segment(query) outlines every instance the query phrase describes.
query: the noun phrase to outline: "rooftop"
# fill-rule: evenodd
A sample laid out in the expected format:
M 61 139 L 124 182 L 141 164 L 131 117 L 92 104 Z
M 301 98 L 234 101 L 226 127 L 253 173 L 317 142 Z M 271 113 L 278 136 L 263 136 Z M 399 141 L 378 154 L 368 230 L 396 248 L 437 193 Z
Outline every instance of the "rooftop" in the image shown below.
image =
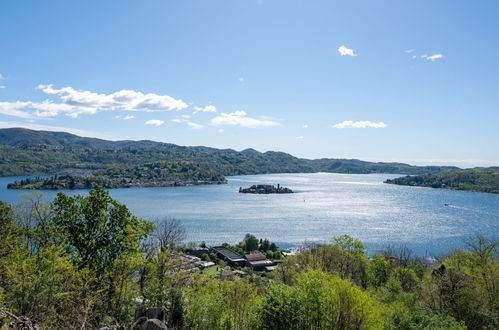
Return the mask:
M 240 262 L 245 260 L 243 256 L 240 255 L 234 251 L 226 247 L 222 246 L 218 246 L 211 248 L 215 251 L 221 254 L 226 258 L 233 262 Z
M 249 254 L 245 255 L 245 257 L 248 261 L 252 262 L 251 261 L 265 260 L 267 259 L 265 255 L 261 252 L 256 250 L 254 251 L 253 251 Z

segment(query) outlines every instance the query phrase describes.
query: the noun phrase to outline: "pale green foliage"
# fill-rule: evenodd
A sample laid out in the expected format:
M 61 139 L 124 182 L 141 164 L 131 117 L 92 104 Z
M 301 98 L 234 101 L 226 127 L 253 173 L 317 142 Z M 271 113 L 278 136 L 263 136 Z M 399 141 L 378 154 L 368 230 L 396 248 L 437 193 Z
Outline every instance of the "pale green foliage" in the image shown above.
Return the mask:
M 388 263 L 383 256 L 379 255 L 380 254 L 375 254 L 369 262 L 367 270 L 367 274 L 368 282 L 371 286 L 377 287 L 383 284 L 387 281 L 389 274 L 389 267 Z
M 228 280 L 220 282 L 206 277 L 199 277 L 188 289 L 186 297 L 186 308 L 187 324 L 193 329 L 249 329 L 254 324 L 255 316 L 255 310 L 258 298 L 256 289 L 254 285 L 245 280 L 238 280 L 234 281 Z
M 258 312 L 260 328 L 267 329 L 382 329 L 384 324 L 383 311 L 380 303 L 372 296 L 347 280 L 342 279 L 335 275 L 318 270 L 309 269 L 299 274 L 293 287 L 280 284 L 273 284 L 264 296 Z
M 70 262 L 64 251 L 58 247 L 44 248 L 38 251 L 34 255 L 30 256 L 27 249 L 20 246 L 15 252 L 7 269 L 8 287 L 5 295 L 10 307 L 14 313 L 37 318 L 41 323 L 50 328 L 62 328 L 85 322 L 86 312 L 98 299 L 98 293 L 90 290 L 89 285 L 91 274 L 85 270 L 78 270 L 74 264 Z
M 341 248 L 346 251 L 350 252 L 357 257 L 361 259 L 361 258 L 365 258 L 367 253 L 367 247 L 360 241 L 348 235 L 340 235 L 342 236 L 333 237 L 333 242 Z

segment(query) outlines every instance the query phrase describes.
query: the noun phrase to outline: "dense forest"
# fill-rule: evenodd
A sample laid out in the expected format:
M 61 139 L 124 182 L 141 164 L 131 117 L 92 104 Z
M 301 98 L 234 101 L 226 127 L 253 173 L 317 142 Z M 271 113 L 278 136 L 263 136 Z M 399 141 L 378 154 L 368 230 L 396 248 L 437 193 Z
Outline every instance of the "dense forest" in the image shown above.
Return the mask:
M 68 175 L 60 176 L 54 176 L 43 178 L 29 178 L 8 184 L 7 189 L 88 189 L 97 184 L 105 188 L 176 186 L 204 184 L 220 184 L 228 182 L 224 176 L 216 173 L 210 170 L 206 170 L 189 162 L 170 162 L 160 161 L 131 167 L 113 168 L 93 172 L 92 175 L 82 176 L 72 176 Z
M 434 173 L 443 170 L 457 170 L 457 167 L 425 166 L 415 166 L 399 163 L 380 163 L 368 162 L 352 159 L 319 159 L 313 160 L 297 158 L 282 152 L 269 151 L 262 153 L 252 149 L 247 149 L 239 152 L 231 149 L 218 149 L 206 147 L 188 147 L 150 141 L 110 141 L 81 137 L 67 133 L 39 131 L 18 128 L 0 129 L 0 176 L 55 174 L 65 174 L 104 169 L 136 165 L 158 161 L 189 161 L 204 168 L 225 175 L 259 174 L 270 173 L 306 173 L 323 172 L 346 173 L 385 173 L 416 174 Z
M 446 171 L 438 173 L 415 176 L 407 176 L 399 178 L 386 180 L 385 183 L 402 185 L 426 187 L 450 189 L 492 193 L 499 193 L 499 167 L 493 167 L 489 168 L 479 168 L 454 171 Z
M 133 216 L 126 206 L 111 198 L 106 190 L 96 185 L 87 196 L 58 194 L 54 201 L 44 201 L 37 192 L 18 205 L 12 206 L 0 201 L 0 328 L 10 323 L 36 322 L 42 329 L 94 329 L 106 326 L 110 329 L 123 329 L 134 322 L 134 310 L 139 304 L 159 308 L 165 312 L 165 324 L 172 329 L 497 329 L 499 313 L 499 276 L 498 243 L 479 236 L 468 239 L 467 250 L 455 249 L 433 261 L 413 256 L 407 248 L 388 248 L 369 258 L 365 244 L 347 235 L 332 238 L 330 244 L 306 245 L 295 255 L 286 256 L 273 272 L 261 273 L 245 269 L 247 277 L 211 275 L 208 270 L 183 269 L 185 257 L 181 243 L 182 236 L 170 226 L 160 221 L 152 222 Z M 259 248 L 270 253 L 278 250 L 276 246 L 247 235 L 244 243 L 234 247 L 246 251 Z M 217 264 L 209 269 L 227 269 L 225 261 L 213 259 Z

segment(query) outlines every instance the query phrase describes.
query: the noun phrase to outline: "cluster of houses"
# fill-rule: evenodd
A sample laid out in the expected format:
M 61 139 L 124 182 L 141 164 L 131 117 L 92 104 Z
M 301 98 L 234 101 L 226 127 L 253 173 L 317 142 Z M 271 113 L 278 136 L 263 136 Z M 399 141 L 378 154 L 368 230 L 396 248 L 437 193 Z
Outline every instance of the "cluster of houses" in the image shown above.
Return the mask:
M 270 260 L 261 252 L 257 250 L 251 252 L 250 254 L 242 255 L 227 247 L 223 246 L 215 246 L 210 249 L 206 248 L 201 248 L 189 251 L 190 253 L 200 258 L 202 254 L 208 254 L 210 250 L 215 253 L 218 258 L 226 261 L 229 266 L 234 267 L 248 267 L 255 271 L 270 271 L 274 270 L 276 266 L 279 261 L 275 260 Z
M 255 271 L 270 271 L 275 270 L 276 262 L 268 259 L 263 253 L 257 250 L 243 256 L 229 248 L 224 246 L 217 246 L 212 248 L 216 255 L 221 259 L 226 260 L 229 265 L 235 267 L 249 267 Z

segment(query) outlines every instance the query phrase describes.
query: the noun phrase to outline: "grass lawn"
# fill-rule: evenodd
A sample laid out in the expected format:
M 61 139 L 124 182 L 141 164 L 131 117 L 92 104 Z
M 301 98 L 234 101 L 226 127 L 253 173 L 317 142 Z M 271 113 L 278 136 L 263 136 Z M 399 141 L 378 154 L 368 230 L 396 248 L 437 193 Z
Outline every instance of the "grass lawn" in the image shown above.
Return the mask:
M 209 276 L 213 278 L 217 278 L 220 274 L 221 270 L 221 267 L 220 267 L 216 265 L 209 267 L 202 270 L 202 273 Z M 217 269 L 218 267 L 218 271 Z

